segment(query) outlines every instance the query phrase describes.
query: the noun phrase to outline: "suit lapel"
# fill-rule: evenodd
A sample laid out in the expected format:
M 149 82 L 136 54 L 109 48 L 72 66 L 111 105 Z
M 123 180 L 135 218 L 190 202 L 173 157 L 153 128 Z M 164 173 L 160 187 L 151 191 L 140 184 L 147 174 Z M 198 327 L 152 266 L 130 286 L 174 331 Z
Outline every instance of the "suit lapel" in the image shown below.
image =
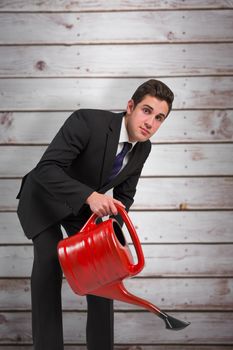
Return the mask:
M 106 135 L 106 140 L 104 157 L 101 176 L 101 180 L 100 187 L 104 186 L 110 173 L 112 169 L 119 141 L 121 127 L 122 119 L 124 115 L 124 112 L 120 113 L 119 113 L 113 118 L 108 131 Z

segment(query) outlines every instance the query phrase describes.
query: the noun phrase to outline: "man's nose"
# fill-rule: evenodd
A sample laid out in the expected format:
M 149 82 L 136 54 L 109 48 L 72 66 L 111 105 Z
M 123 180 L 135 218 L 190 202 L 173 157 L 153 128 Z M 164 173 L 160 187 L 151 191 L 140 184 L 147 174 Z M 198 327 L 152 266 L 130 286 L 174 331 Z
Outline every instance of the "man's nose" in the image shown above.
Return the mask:
M 148 118 L 145 122 L 145 126 L 149 129 L 153 128 L 152 127 L 154 118 Z

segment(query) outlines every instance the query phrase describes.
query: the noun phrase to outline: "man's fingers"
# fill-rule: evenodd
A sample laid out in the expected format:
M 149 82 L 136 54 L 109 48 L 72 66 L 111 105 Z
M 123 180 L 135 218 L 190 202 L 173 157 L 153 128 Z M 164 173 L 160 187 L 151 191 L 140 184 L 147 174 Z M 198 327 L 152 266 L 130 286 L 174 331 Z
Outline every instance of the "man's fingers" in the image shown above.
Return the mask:
M 119 205 L 123 207 L 124 209 L 125 207 L 125 205 L 120 201 L 113 198 L 113 201 L 114 203 Z
M 120 201 L 113 198 L 112 207 L 111 211 L 112 210 L 113 215 L 117 215 L 118 213 L 117 207 L 116 204 L 122 207 L 123 208 L 125 208 L 125 205 L 121 202 Z
M 113 200 L 110 204 L 110 206 L 111 214 L 108 215 L 117 215 L 118 211 L 116 205 L 115 207 Z
M 106 203 L 106 202 L 102 204 L 102 206 L 98 208 L 98 210 L 97 215 L 101 216 L 101 217 L 109 215 L 117 215 L 118 213 L 118 211 L 114 201 L 111 200 Z M 117 204 L 119 204 L 118 202 Z
M 116 215 L 118 214 L 117 205 L 121 206 L 121 207 L 125 208 L 125 207 L 122 202 L 118 200 L 104 194 L 100 194 L 96 192 L 93 192 L 87 199 L 86 203 L 89 205 L 92 211 L 93 212 L 100 217 L 106 216 L 109 215 Z

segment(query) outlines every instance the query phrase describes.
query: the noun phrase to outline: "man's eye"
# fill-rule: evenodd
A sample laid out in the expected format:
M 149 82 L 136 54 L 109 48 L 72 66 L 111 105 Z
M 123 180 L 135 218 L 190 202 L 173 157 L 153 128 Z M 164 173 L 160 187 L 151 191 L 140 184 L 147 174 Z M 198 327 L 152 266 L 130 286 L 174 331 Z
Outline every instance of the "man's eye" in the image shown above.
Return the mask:
M 158 121 L 162 122 L 164 119 L 162 116 L 158 115 L 155 117 Z
M 149 114 L 150 112 L 151 111 L 147 108 L 145 108 L 143 109 L 144 113 Z

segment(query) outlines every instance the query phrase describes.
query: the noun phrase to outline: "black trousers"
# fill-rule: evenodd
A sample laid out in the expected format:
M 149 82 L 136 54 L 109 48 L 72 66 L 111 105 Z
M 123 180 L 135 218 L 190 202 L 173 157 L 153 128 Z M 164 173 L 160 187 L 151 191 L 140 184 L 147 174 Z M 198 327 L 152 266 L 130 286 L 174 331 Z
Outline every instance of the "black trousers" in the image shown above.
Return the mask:
M 62 280 L 62 273 L 58 259 L 57 250 L 57 244 L 63 238 L 60 223 L 42 232 L 33 239 L 34 249 L 34 259 L 31 280 L 32 312 L 32 330 L 34 350 L 63 350 L 63 335 L 62 312 L 61 294 Z M 87 300 L 88 310 L 86 331 L 87 350 L 113 350 L 113 301 L 109 299 L 88 295 Z M 79 225 L 75 225 L 75 220 L 62 223 L 66 230 L 68 235 L 71 235 L 80 229 Z

